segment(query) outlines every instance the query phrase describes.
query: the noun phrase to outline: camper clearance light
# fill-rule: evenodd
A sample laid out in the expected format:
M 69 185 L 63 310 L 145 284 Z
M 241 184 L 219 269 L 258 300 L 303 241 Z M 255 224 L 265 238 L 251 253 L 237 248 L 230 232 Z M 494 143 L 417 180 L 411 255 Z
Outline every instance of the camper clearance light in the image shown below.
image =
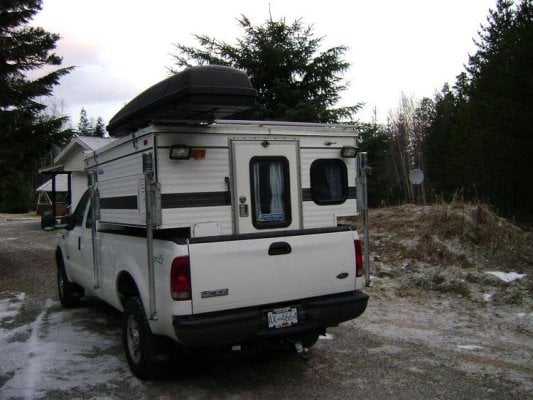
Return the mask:
M 206 154 L 206 150 L 204 149 L 191 149 L 190 153 L 190 157 L 197 160 L 201 159 L 205 159 Z
M 180 145 L 176 145 L 171 147 L 170 152 L 170 159 L 176 160 L 177 159 L 189 159 L 190 157 L 190 149 L 188 146 Z
M 347 146 L 343 146 L 341 152 L 341 156 L 344 158 L 355 158 L 357 154 L 357 150 L 359 150 L 355 147 Z

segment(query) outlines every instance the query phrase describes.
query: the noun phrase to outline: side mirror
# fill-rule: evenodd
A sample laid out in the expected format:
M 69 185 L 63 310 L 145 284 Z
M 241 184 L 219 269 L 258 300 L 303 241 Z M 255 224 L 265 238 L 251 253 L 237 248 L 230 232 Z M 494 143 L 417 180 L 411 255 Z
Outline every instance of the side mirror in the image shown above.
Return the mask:
M 41 226 L 42 230 L 47 231 L 52 231 L 56 229 L 60 229 L 73 230 L 76 225 L 77 219 L 75 214 L 70 214 L 62 218 L 65 223 L 61 224 L 57 224 L 57 222 L 53 215 L 53 211 L 47 211 L 43 213 L 41 220 Z
M 64 229 L 70 231 L 74 229 L 77 223 L 77 218 L 75 214 L 68 214 L 63 218 L 65 222 Z
M 56 225 L 56 221 L 55 219 L 52 211 L 47 211 L 42 214 L 41 222 L 41 226 L 42 230 L 46 231 L 50 231 L 54 230 Z

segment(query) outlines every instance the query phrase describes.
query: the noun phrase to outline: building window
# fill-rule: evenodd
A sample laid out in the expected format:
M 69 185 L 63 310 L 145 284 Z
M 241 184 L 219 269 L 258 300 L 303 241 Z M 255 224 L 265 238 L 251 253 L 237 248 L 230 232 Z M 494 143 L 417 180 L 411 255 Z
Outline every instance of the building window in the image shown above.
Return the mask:
M 260 229 L 288 227 L 291 223 L 290 192 L 289 169 L 289 164 L 287 159 L 283 157 L 253 157 L 250 162 L 250 175 L 252 198 L 252 222 L 254 227 Z
M 348 194 L 347 169 L 345 163 L 339 159 L 320 159 L 313 162 L 310 169 L 311 185 L 311 197 L 316 204 L 323 205 L 330 205 L 341 204 L 346 201 Z

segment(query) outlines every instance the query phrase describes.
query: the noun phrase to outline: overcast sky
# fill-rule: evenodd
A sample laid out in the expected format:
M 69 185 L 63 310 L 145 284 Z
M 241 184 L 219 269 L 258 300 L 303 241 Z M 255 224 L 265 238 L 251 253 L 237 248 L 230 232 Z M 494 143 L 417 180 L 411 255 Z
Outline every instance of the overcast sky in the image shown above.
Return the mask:
M 76 70 L 62 79 L 55 91 L 56 99 L 63 102 L 67 114 L 71 115 L 73 124 L 77 125 L 82 106 L 93 119 L 100 116 L 107 122 L 122 106 L 143 90 L 168 76 L 167 67 L 171 65 L 172 43 L 196 44 L 191 34 L 206 34 L 231 43 L 242 34 L 235 19 L 243 13 L 255 24 L 262 24 L 269 16 L 269 8 L 274 19 L 285 18 L 288 23 L 300 17 L 307 25 L 313 25 L 316 36 L 324 36 L 323 49 L 343 44 L 350 48 L 345 58 L 352 66 L 344 76 L 351 86 L 343 93 L 341 106 L 363 102 L 367 104 L 358 115 L 361 121 L 369 121 L 375 106 L 380 120 L 384 121 L 389 111 L 396 108 L 402 93 L 418 98 L 429 96 L 440 90 L 445 82 L 453 83 L 471 54 L 477 50 L 473 40 L 486 20 L 489 8 L 494 8 L 497 0 L 331 0 L 325 1 L 303 0 L 206 0 L 194 1 L 160 0 L 44 0 L 43 9 L 31 23 L 61 35 L 56 54 L 63 56 L 63 66 L 76 65 Z

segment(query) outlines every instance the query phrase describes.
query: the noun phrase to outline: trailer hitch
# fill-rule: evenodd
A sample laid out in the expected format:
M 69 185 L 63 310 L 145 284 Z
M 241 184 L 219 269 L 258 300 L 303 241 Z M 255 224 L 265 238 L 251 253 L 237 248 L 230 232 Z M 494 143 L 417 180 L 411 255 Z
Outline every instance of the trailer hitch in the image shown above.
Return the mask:
M 293 343 L 298 357 L 306 360 L 310 358 L 309 350 L 306 346 L 305 348 L 300 341 L 297 341 Z

